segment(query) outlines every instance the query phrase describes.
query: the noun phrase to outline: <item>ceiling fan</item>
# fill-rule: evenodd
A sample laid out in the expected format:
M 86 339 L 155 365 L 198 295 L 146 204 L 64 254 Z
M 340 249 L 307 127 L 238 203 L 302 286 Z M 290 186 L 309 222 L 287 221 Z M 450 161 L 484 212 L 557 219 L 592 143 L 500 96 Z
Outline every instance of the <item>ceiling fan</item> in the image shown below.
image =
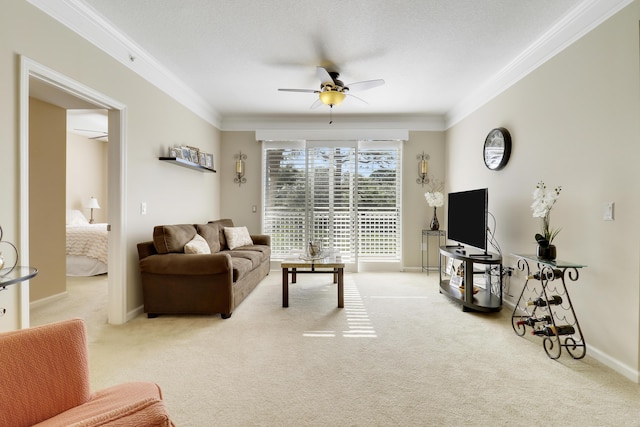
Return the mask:
M 103 130 L 82 129 L 78 128 L 74 128 L 73 130 L 78 133 L 84 136 L 88 139 L 106 140 L 107 137 L 108 139 L 108 132 L 102 131 Z M 90 136 L 86 134 L 100 134 L 96 136 Z
M 377 79 L 357 82 L 346 85 L 339 79 L 339 73 L 335 71 L 329 71 L 323 67 L 319 66 L 316 69 L 316 74 L 321 83 L 319 90 L 309 89 L 278 89 L 279 91 L 292 92 L 314 93 L 318 94 L 318 98 L 311 106 L 311 108 L 316 108 L 322 104 L 327 105 L 331 108 L 342 103 L 347 95 L 356 99 L 362 102 L 367 103 L 368 102 L 348 92 L 364 91 L 384 84 L 386 82 L 382 79 Z

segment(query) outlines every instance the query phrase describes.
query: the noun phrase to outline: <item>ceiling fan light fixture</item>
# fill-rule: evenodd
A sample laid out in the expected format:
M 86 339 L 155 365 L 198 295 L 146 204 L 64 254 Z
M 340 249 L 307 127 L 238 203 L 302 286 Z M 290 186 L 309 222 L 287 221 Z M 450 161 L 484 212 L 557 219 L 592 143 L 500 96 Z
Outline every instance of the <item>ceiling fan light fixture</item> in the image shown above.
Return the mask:
M 320 93 L 319 96 L 320 99 L 323 104 L 332 106 L 341 104 L 345 98 L 345 94 L 341 92 L 333 90 L 328 90 Z

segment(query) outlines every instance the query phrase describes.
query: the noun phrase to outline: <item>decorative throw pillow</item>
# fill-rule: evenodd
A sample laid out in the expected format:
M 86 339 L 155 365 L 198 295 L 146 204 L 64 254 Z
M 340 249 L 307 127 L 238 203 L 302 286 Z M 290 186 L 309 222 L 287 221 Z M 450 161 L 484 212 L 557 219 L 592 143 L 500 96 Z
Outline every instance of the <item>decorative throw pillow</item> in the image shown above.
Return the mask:
M 225 236 L 229 249 L 233 249 L 239 247 L 254 244 L 251 238 L 247 228 L 244 226 L 241 227 L 224 227 Z
M 185 245 L 184 250 L 185 254 L 211 254 L 210 248 L 207 242 L 203 237 L 197 234 Z
M 86 225 L 90 223 L 88 221 L 82 212 L 78 210 L 67 210 L 66 220 L 66 224 L 69 225 Z

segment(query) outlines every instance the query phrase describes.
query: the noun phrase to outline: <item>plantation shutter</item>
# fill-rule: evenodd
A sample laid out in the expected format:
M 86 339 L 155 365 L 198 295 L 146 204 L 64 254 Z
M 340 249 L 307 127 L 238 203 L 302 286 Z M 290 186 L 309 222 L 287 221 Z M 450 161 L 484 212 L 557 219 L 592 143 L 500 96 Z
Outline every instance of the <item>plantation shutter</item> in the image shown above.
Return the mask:
M 264 142 L 264 206 L 263 231 L 271 236 L 272 256 L 274 260 L 281 259 L 293 249 L 304 250 L 310 239 L 322 240 L 323 245 L 341 250 L 344 262 L 354 262 L 358 260 L 400 261 L 400 221 L 400 144 L 395 142 L 340 142 Z
M 358 153 L 358 231 L 358 256 L 360 261 L 400 261 L 401 253 L 401 158 L 400 143 L 386 141 L 360 142 Z

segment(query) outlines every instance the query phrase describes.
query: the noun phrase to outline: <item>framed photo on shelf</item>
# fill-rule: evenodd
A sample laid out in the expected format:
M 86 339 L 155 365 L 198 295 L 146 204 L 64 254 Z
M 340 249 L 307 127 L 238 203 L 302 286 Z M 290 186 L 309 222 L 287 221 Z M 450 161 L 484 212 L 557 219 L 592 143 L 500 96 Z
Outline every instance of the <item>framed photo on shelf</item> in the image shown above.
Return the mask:
M 214 169 L 214 167 L 213 154 L 207 153 L 206 156 L 206 162 L 205 167 L 209 168 L 210 169 Z
M 191 157 L 190 150 L 188 147 L 183 147 L 185 146 L 181 147 L 182 157 L 182 159 L 189 161 L 191 161 Z
M 169 157 L 179 158 L 178 157 L 178 150 L 174 147 L 170 147 L 169 150 Z
M 190 161 L 194 163 L 198 163 L 199 161 L 199 151 L 196 149 L 190 147 L 189 149 L 190 155 Z
M 206 167 L 206 156 L 207 154 L 203 152 L 199 152 L 199 164 Z

